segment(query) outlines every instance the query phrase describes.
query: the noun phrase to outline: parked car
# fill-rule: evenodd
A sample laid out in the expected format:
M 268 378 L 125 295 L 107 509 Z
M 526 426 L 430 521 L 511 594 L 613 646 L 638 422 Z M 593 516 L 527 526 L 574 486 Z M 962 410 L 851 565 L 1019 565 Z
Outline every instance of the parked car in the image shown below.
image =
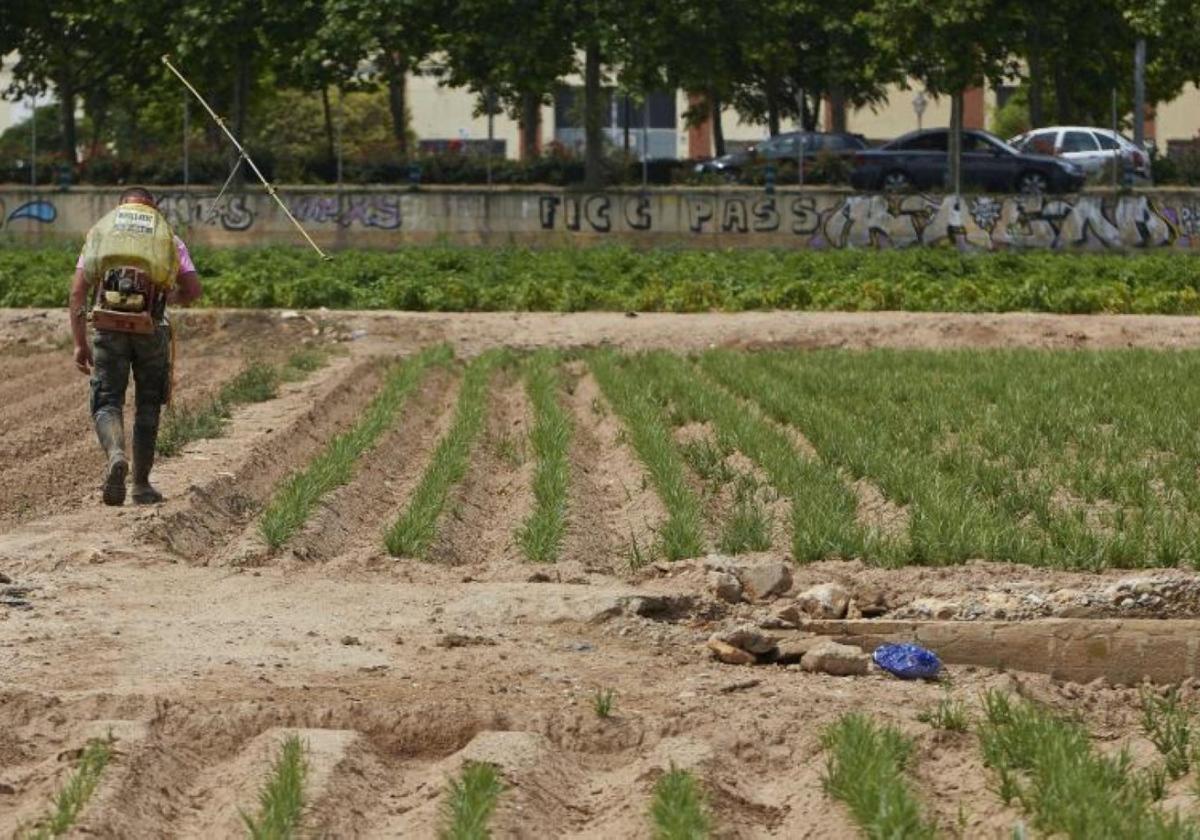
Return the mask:
M 1084 183 L 1085 173 L 1077 163 L 1058 157 L 1023 153 L 996 136 L 982 130 L 968 129 L 963 132 L 962 177 L 964 186 L 996 192 L 1016 191 L 1025 193 L 1068 192 L 1079 189 Z M 912 132 L 874 149 L 860 151 L 854 154 L 850 183 L 857 189 L 867 191 L 895 191 L 941 189 L 947 187 L 949 130 L 942 128 Z
M 712 173 L 723 174 L 734 180 L 746 166 L 767 161 L 795 161 L 799 158 L 800 148 L 798 144 L 802 142 L 805 156 L 815 158 L 818 152 L 848 157 L 858 151 L 867 147 L 866 141 L 861 135 L 845 133 L 789 132 L 782 133 L 742 150 L 698 163 L 694 171 L 698 174 Z
M 1054 126 L 1036 129 L 1013 138 L 1009 143 L 1024 152 L 1059 156 L 1077 163 L 1090 175 L 1100 171 L 1117 156 L 1122 160 L 1124 167 L 1137 177 L 1149 180 L 1151 176 L 1151 163 L 1149 155 L 1131 140 L 1110 129 L 1076 126 Z

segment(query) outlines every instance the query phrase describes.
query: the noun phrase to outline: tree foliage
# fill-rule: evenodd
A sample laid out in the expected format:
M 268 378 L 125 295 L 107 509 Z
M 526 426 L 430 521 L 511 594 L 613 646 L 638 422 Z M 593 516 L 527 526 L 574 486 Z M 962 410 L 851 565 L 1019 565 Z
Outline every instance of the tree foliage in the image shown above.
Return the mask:
M 178 148 L 184 93 L 156 59 L 171 52 L 238 135 L 271 148 L 281 122 L 296 126 L 302 115 L 314 123 L 308 154 L 332 159 L 337 104 L 353 92 L 373 115 L 385 106 L 391 153 L 401 160 L 411 155 L 407 87 L 412 74 L 432 73 L 444 84 L 477 93 L 479 113 L 492 102 L 531 129 L 561 84 L 582 84 L 588 175 L 594 183 L 602 176 L 603 110 L 612 86 L 638 97 L 655 90 L 683 89 L 690 94 L 689 123 L 712 120 L 715 146 L 722 151 L 721 111 L 727 107 L 775 132 L 788 118 L 815 129 L 823 106 L 867 107 L 883 102 L 889 85 L 913 78 L 933 94 L 950 95 L 983 82 L 1020 82 L 1029 122 L 1107 122 L 1115 89 L 1123 112 L 1129 111 L 1134 44 L 1147 41 L 1147 101 L 1168 101 L 1189 81 L 1200 82 L 1200 5 L 1193 0 L 865 0 L 738 0 L 424 0 L 110 0 L 102 5 L 76 0 L 8 0 L 0 17 L 0 56 L 10 56 L 8 98 L 53 96 L 58 105 L 58 130 L 45 134 L 67 164 L 113 156 L 126 161 L 159 146 Z M 193 124 L 215 150 L 223 143 L 216 127 L 199 118 Z M 533 131 L 527 130 L 523 155 L 534 154 Z

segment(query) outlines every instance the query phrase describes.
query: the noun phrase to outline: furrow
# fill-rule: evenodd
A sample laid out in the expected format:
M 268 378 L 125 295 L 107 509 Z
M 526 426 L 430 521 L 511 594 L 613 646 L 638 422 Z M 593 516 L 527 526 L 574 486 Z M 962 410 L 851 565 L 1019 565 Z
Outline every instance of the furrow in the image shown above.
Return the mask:
M 669 561 L 698 556 L 704 551 L 703 532 L 703 517 L 699 500 L 686 480 L 686 466 L 667 428 L 661 412 L 642 381 L 638 380 L 630 364 L 610 351 L 601 351 L 589 355 L 590 366 L 606 396 L 623 419 L 633 447 L 645 464 L 648 472 L 670 515 L 659 535 L 659 548 Z
M 570 380 L 567 385 L 566 404 L 571 414 L 574 430 L 570 455 L 572 480 L 568 505 L 569 514 L 564 556 L 579 559 L 586 567 L 594 563 L 599 571 L 628 570 L 638 553 L 646 553 L 668 517 L 664 504 L 652 487 L 644 466 L 626 441 L 620 421 L 603 395 L 597 381 L 582 362 L 573 362 L 565 368 Z
M 27 521 L 52 511 L 57 513 L 77 508 L 98 497 L 97 490 L 105 462 L 89 419 L 85 383 L 84 393 L 52 417 L 41 431 L 27 429 L 18 432 L 18 441 L 25 440 L 30 448 L 28 454 L 18 453 L 17 458 L 0 460 L 8 468 L 0 471 L 0 523 L 12 524 Z M 236 359 L 215 361 L 207 359 L 183 359 L 177 385 L 188 400 L 199 400 L 216 393 L 222 383 L 234 375 L 239 363 Z M 127 439 L 132 433 L 134 384 L 130 382 L 125 409 Z
M 515 536 L 518 527 L 525 521 L 533 507 L 531 487 L 535 464 L 529 441 L 532 412 L 524 384 L 513 370 L 503 370 L 493 384 L 489 395 L 484 433 L 474 450 L 470 466 L 462 483 L 449 500 L 440 523 L 437 537 L 430 546 L 426 559 L 452 565 L 488 565 L 492 567 L 508 562 L 522 562 Z
M 175 467 L 192 475 L 200 472 L 203 478 L 190 484 L 185 495 L 167 502 L 157 518 L 140 528 L 141 538 L 161 545 L 194 562 L 209 562 L 222 557 L 222 545 L 247 526 L 283 476 L 312 459 L 332 437 L 350 427 L 378 388 L 383 374 L 381 360 L 370 358 L 362 360 L 338 359 L 301 384 L 287 387 L 279 398 L 238 410 L 225 437 L 195 443 Z M 193 463 L 198 458 L 205 467 L 197 471 Z
M 325 498 L 304 528 L 288 545 L 292 554 L 303 561 L 326 562 L 336 559 L 353 561 L 377 555 L 384 550 L 379 534 L 379 523 L 392 520 L 399 514 L 428 463 L 437 442 L 449 427 L 460 381 L 450 369 L 439 368 L 430 372 L 417 393 L 411 395 L 397 424 L 365 458 L 352 482 L 332 492 Z

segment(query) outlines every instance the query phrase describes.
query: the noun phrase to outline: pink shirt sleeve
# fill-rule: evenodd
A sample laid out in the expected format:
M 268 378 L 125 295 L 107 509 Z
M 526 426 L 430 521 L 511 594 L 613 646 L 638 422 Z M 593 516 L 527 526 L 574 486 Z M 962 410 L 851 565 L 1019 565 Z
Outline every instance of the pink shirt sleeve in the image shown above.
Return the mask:
M 197 272 L 185 243 L 176 235 L 174 239 L 178 253 L 179 259 L 179 266 L 178 275 Z

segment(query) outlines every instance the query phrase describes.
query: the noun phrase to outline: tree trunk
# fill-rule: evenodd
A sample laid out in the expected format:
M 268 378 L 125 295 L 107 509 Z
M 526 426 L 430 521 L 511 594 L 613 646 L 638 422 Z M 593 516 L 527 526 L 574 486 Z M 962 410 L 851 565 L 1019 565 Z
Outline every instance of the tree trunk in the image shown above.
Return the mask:
M 58 92 L 60 107 L 60 118 L 62 130 L 62 152 L 67 163 L 74 168 L 78 161 L 76 152 L 77 140 L 77 130 L 75 114 L 76 98 L 73 84 L 69 78 L 64 77 L 58 83 Z
M 603 182 L 603 136 L 602 132 L 603 106 L 601 83 L 601 60 L 599 44 L 593 41 L 587 44 L 585 50 L 584 99 L 585 163 L 585 186 L 590 189 L 599 189 Z
M 233 97 L 233 135 L 245 145 L 245 132 L 247 117 L 251 74 L 248 60 L 240 51 L 235 61 L 235 67 Z M 235 149 L 233 161 L 236 168 L 236 174 L 233 180 L 233 185 L 240 186 L 245 182 L 246 166 L 237 165 L 238 159 Z
M 625 93 L 623 99 L 623 151 L 626 158 L 628 158 L 630 149 L 630 98 L 628 93 Z
M 771 137 L 777 136 L 780 132 L 780 116 L 778 103 L 771 87 L 768 85 L 765 91 L 766 96 L 768 131 Z
M 402 158 L 409 157 L 407 99 L 406 95 L 407 75 L 402 57 L 399 53 L 387 53 L 384 58 L 389 108 L 392 121 L 393 135 L 397 145 L 397 149 Z
M 536 92 L 526 92 L 521 95 L 521 114 L 522 146 L 520 152 L 521 159 L 527 161 L 536 159 L 539 154 L 539 137 L 541 126 L 541 98 Z
M 1041 28 L 1035 21 L 1030 34 L 1030 49 L 1028 58 L 1029 78 L 1029 112 L 1030 128 L 1037 128 L 1045 125 L 1044 102 L 1044 73 L 1041 40 Z
M 961 192 L 962 135 L 963 125 L 963 114 L 964 94 L 961 90 L 953 94 L 951 104 L 951 122 L 949 140 L 949 186 L 957 197 Z
M 722 119 L 722 102 L 716 91 L 712 90 L 709 94 L 710 110 L 710 116 L 712 128 L 714 155 L 718 157 L 726 155 L 726 150 Z
M 336 159 L 337 155 L 335 145 L 335 134 L 331 108 L 327 86 L 322 86 L 321 93 L 324 123 L 327 145 L 327 160 L 332 164 Z
M 828 130 L 835 133 L 845 133 L 847 129 L 847 105 L 844 93 L 840 87 L 836 86 L 830 90 L 830 125 Z
M 1055 63 L 1054 74 L 1056 120 L 1060 125 L 1073 124 L 1073 110 L 1071 100 L 1070 88 L 1073 80 L 1064 67 L 1061 61 Z

